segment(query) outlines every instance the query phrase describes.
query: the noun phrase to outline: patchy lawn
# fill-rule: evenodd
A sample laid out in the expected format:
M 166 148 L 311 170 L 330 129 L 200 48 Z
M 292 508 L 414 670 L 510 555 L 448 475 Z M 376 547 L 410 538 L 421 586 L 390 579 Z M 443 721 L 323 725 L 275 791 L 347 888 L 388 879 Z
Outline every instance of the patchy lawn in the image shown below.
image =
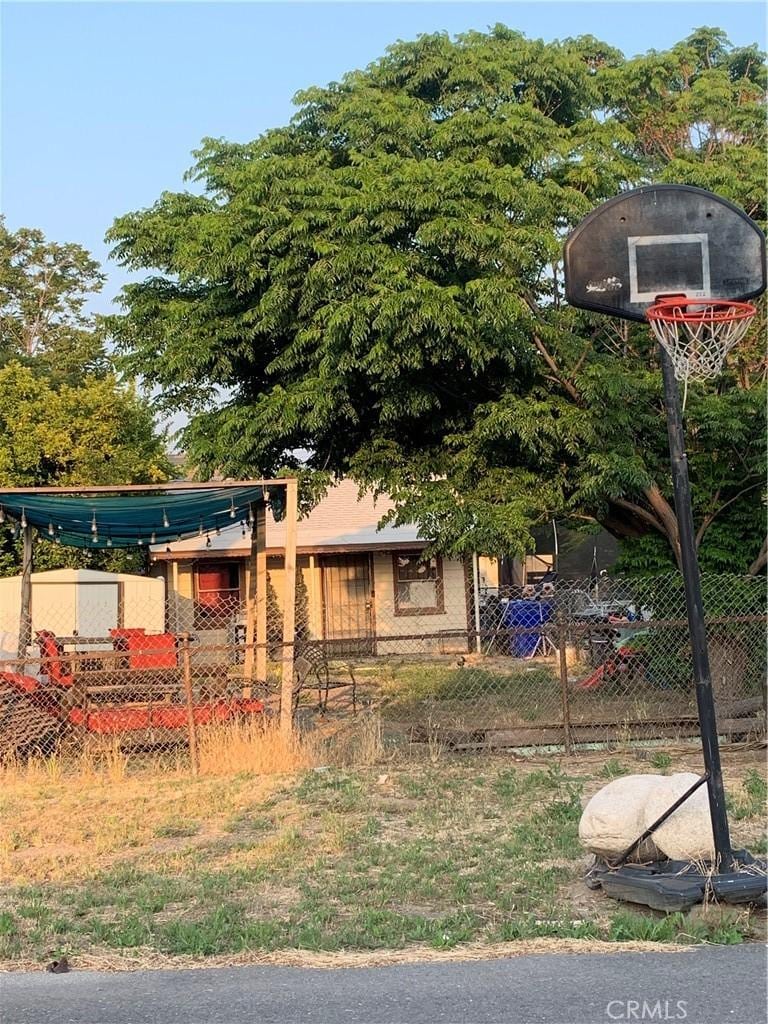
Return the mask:
M 569 940 L 572 946 L 632 940 L 656 942 L 738 942 L 758 935 L 762 921 L 749 913 L 673 915 L 636 914 L 586 889 L 581 879 L 588 860 L 578 843 L 577 826 L 584 800 L 609 779 L 625 772 L 700 770 L 700 757 L 693 748 L 681 754 L 649 750 L 530 761 L 502 756 L 459 760 L 437 751 L 431 761 L 399 758 L 364 768 L 314 767 L 289 775 L 232 774 L 192 779 L 170 769 L 163 775 L 48 777 L 44 772 L 6 777 L 1 787 L 0 904 L 0 957 L 6 967 L 45 962 L 66 953 L 74 963 L 113 963 L 116 955 L 147 963 L 174 957 L 220 958 L 284 950 L 315 951 L 472 948 L 547 939 Z M 735 842 L 765 851 L 763 752 L 724 754 Z

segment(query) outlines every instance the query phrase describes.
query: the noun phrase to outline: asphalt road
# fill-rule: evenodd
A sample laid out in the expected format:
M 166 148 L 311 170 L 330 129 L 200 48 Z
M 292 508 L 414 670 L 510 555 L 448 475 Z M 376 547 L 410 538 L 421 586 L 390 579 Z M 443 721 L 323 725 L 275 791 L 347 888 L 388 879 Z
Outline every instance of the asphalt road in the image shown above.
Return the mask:
M 685 1021 L 689 1024 L 766 1024 L 766 953 L 760 945 L 738 947 L 707 947 L 685 953 L 586 955 L 540 955 L 490 961 L 390 966 L 381 968 L 326 970 L 272 967 L 248 967 L 106 974 L 74 971 L 68 974 L 25 973 L 0 975 L 0 1021 L 4 1024 L 527 1024 L 609 1024 L 613 1021 Z

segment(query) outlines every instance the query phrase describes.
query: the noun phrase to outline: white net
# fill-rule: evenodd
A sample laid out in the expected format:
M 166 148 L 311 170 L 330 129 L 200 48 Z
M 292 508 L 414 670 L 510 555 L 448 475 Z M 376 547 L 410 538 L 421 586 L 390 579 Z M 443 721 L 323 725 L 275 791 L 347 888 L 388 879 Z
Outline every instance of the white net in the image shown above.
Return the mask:
M 745 334 L 756 311 L 754 307 L 747 303 L 718 300 L 699 300 L 695 301 L 667 300 L 648 308 L 647 315 L 653 333 L 672 361 L 676 378 L 683 381 L 711 379 L 721 373 L 726 356 Z

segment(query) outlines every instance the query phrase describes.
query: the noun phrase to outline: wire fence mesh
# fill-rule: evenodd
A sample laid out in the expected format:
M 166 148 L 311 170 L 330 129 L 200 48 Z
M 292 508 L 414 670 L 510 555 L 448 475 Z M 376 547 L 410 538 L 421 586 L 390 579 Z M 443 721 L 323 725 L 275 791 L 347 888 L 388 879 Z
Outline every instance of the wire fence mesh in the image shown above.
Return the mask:
M 32 642 L 20 652 L 20 602 L 4 600 L 0 614 L 0 760 L 50 756 L 73 761 L 85 751 L 132 750 L 148 765 L 171 750 L 195 769 L 198 747 L 210 730 L 260 726 L 276 717 L 286 699 L 299 729 L 320 731 L 374 710 L 389 740 L 476 751 L 531 747 L 570 751 L 585 745 L 681 739 L 699 734 L 683 586 L 680 575 L 626 579 L 603 576 L 579 581 L 552 580 L 521 588 L 476 588 L 470 564 L 404 551 L 300 560 L 296 583 L 294 636 L 284 637 L 285 586 L 282 560 L 270 557 L 266 598 L 266 633 L 253 635 L 253 602 L 245 601 L 240 564 L 190 566 L 191 583 L 186 587 L 175 569 L 160 577 L 125 577 L 119 584 L 97 579 L 34 585 L 29 632 Z M 704 576 L 703 583 L 711 667 L 722 741 L 741 740 L 765 733 L 765 580 L 732 576 Z

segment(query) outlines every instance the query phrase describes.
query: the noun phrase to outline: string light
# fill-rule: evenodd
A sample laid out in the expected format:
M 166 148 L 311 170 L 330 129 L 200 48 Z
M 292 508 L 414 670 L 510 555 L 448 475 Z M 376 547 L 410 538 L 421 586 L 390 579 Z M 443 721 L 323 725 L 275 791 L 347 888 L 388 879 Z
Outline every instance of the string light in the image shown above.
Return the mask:
M 48 528 L 48 532 L 49 536 L 54 536 L 55 533 L 53 523 L 49 521 Z
M 91 526 L 91 531 L 93 534 L 97 534 L 97 525 L 95 512 L 94 511 Z
M 204 533 L 202 521 L 201 520 L 199 527 L 198 535 L 202 537 Z
M 163 526 L 164 528 L 168 528 L 170 526 L 166 510 L 164 508 L 163 513 Z
M 137 540 L 138 546 L 143 546 L 143 540 L 142 538 L 138 538 L 138 542 Z
M 2 506 L 0 506 L 0 523 L 4 523 L 6 519 L 5 511 L 4 510 Z
M 150 541 L 151 545 L 156 543 L 156 534 L 154 531 L 151 534 Z
M 233 497 L 231 500 L 230 513 L 230 518 L 235 520 L 236 516 L 236 512 L 235 505 Z
M 113 544 L 111 536 L 107 536 L 106 546 L 112 548 Z
M 23 530 L 27 527 L 27 521 L 24 508 L 22 510 L 20 524 Z

